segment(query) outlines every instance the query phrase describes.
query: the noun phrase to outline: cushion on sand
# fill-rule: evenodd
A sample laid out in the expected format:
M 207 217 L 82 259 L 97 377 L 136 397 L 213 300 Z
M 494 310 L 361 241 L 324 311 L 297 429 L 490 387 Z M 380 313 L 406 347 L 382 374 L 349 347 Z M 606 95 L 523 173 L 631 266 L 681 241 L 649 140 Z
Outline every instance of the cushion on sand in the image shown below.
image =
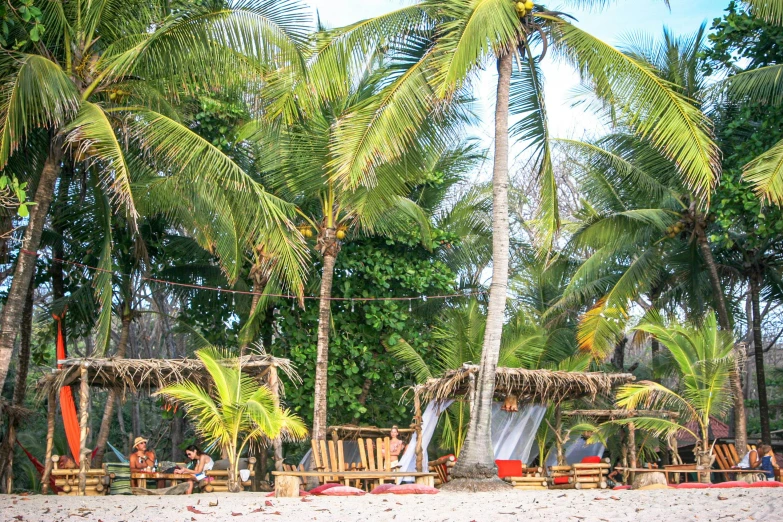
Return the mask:
M 704 489 L 709 488 L 712 484 L 707 484 L 695 482 L 687 482 L 683 483 L 672 486 L 677 489 Z
M 397 486 L 393 483 L 389 483 L 387 484 L 382 484 L 374 488 L 370 493 L 371 494 L 386 494 L 390 493 L 389 490 L 390 489 Z
M 554 477 L 553 480 L 553 484 L 555 485 L 568 484 L 569 482 L 569 477 L 565 476 L 561 476 L 563 477 Z
M 666 485 L 662 484 L 648 484 L 637 489 L 642 490 L 649 490 L 666 489 L 670 489 L 670 487 Z
M 498 478 L 513 477 L 517 477 L 522 476 L 522 462 L 519 460 L 495 460 L 495 464 L 497 465 L 498 469 Z
M 720 483 L 710 485 L 711 488 L 719 489 L 732 488 L 747 487 L 750 485 L 744 481 L 728 481 Z
M 389 493 L 398 494 L 435 494 L 440 493 L 438 489 L 431 486 L 424 485 L 420 484 L 402 484 L 404 485 L 395 486 L 388 491 Z
M 597 456 L 587 456 L 589 457 L 584 457 L 581 462 L 582 463 L 601 463 L 601 457 Z
M 628 485 L 618 485 L 613 488 L 613 490 L 630 490 L 632 486 Z
M 308 492 L 313 495 L 320 495 L 327 490 L 336 487 L 340 487 L 344 485 L 337 483 L 328 483 L 315 487 Z
M 326 496 L 358 496 L 367 494 L 363 490 L 353 487 L 340 485 L 340 486 L 327 489 L 322 492 L 321 495 Z
M 749 484 L 747 487 L 754 488 L 770 488 L 783 487 L 783 483 L 779 482 L 769 481 L 761 481 Z

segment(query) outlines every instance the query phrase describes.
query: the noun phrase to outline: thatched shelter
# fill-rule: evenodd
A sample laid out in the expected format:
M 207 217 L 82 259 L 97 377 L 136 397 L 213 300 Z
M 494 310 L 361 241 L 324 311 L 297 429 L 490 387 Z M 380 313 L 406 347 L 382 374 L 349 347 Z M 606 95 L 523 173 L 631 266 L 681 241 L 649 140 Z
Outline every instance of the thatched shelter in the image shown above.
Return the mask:
M 210 375 L 200 359 L 135 359 L 113 358 L 71 358 L 58 361 L 58 367 L 38 381 L 38 393 L 41 398 L 48 398 L 46 466 L 41 485 L 46 489 L 51 471 L 56 405 L 60 388 L 79 385 L 79 417 L 80 439 L 79 449 L 80 469 L 80 494 L 84 494 L 84 479 L 89 468 L 90 452 L 86 447 L 89 424 L 89 398 L 91 388 L 116 390 L 123 400 L 128 394 L 140 391 L 150 392 L 175 383 L 187 381 L 209 387 Z M 278 368 L 295 381 L 301 381 L 288 360 L 276 358 L 265 354 L 253 354 L 240 357 L 242 373 L 266 385 L 278 396 L 283 395 L 283 387 L 278 375 Z M 275 462 L 277 470 L 282 470 L 282 443 L 277 439 L 273 442 L 275 449 Z
M 627 373 L 577 372 L 546 370 L 534 370 L 499 367 L 496 373 L 495 398 L 503 401 L 507 395 L 516 395 L 520 401 L 539 403 L 559 403 L 565 400 L 587 397 L 593 399 L 599 395 L 609 396 L 614 387 L 634 381 L 636 377 Z M 466 400 L 471 397 L 479 366 L 465 364 L 461 368 L 446 372 L 442 377 L 430 379 L 425 383 L 414 388 L 414 393 L 426 401 L 446 399 Z

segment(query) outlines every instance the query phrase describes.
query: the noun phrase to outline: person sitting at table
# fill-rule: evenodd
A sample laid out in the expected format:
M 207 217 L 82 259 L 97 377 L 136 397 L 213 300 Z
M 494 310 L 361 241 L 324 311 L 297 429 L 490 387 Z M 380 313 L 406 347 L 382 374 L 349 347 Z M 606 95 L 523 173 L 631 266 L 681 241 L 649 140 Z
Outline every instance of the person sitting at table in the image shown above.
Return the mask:
M 177 468 L 174 472 L 175 474 L 192 475 L 192 478 L 189 478 L 188 487 L 186 494 L 192 494 L 194 485 L 198 482 L 199 484 L 210 481 L 205 472 L 212 470 L 214 465 L 213 459 L 208 455 L 204 453 L 195 445 L 191 445 L 186 448 L 185 453 L 193 465 L 193 469 L 187 468 Z
M 129 457 L 129 461 L 131 473 L 148 472 L 152 472 L 156 460 L 155 451 L 147 449 L 148 440 L 141 437 L 136 437 L 133 444 L 134 451 Z M 165 487 L 165 481 L 159 479 L 158 484 L 159 488 Z

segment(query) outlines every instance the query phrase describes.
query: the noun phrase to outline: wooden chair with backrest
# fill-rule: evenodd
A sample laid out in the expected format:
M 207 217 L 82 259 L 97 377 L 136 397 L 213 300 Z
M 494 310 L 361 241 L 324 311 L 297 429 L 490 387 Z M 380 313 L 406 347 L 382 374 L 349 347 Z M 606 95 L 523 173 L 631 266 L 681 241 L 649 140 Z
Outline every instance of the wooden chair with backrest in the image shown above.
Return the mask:
M 313 468 L 315 471 L 330 472 L 337 472 L 332 476 L 326 476 L 318 479 L 321 483 L 340 482 L 340 472 L 345 472 L 344 449 L 342 440 L 335 441 L 317 440 L 313 439 L 311 442 L 313 463 Z
M 359 438 L 358 441 L 359 452 L 363 470 L 374 472 L 391 472 L 391 463 L 390 440 L 389 436 L 384 438 L 368 439 Z M 387 479 L 381 479 L 367 480 L 368 489 L 375 485 L 384 483 Z
M 716 461 L 721 470 L 727 470 L 731 469 L 739 463 L 741 459 L 739 457 L 734 444 L 725 443 L 727 444 L 715 444 L 714 450 Z M 748 451 L 756 449 L 755 445 L 748 445 Z

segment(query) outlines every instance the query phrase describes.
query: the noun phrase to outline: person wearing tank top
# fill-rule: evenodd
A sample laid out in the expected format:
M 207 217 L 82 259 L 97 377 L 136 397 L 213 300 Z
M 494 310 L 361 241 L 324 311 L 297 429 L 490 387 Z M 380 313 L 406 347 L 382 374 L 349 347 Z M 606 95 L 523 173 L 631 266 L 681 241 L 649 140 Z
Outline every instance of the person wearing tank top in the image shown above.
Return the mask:
M 208 455 L 204 453 L 195 445 L 190 445 L 185 451 L 187 456 L 194 464 L 193 469 L 183 468 L 179 468 L 173 472 L 176 474 L 193 475 L 189 478 L 187 494 L 191 494 L 196 483 L 205 480 L 209 480 L 204 473 L 213 469 L 214 463 L 213 459 Z

